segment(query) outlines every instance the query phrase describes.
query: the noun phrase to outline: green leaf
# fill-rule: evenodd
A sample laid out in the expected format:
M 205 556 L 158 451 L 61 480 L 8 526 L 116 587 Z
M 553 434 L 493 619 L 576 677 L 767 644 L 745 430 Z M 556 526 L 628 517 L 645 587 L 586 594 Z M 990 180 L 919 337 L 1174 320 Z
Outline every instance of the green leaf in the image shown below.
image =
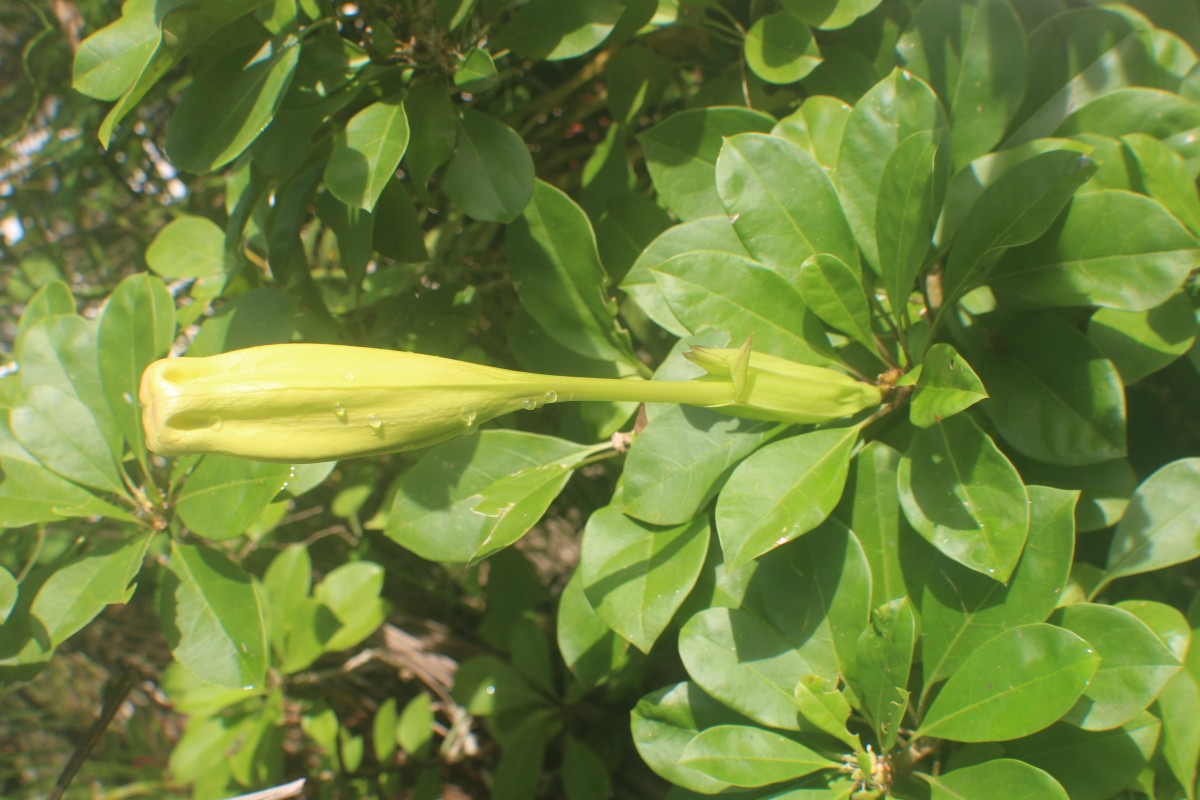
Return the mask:
M 1131 153 L 1136 161 L 1138 173 L 1146 193 L 1165 207 L 1193 233 L 1200 233 L 1200 195 L 1195 184 L 1190 178 L 1185 160 L 1162 141 L 1142 133 L 1135 133 L 1121 137 L 1126 152 Z
M 1077 493 L 1031 485 L 1029 492 L 1031 507 L 1030 533 L 1020 560 L 1007 585 L 1000 584 L 944 557 L 920 548 L 906 549 L 905 556 L 929 566 L 923 585 L 914 591 L 922 621 L 921 653 L 925 685 L 929 687 L 960 670 L 962 664 L 973 651 L 990 639 L 1015 627 L 1045 621 L 1059 602 L 1070 571 L 1074 549 L 1073 510 Z
M 587 599 L 584 589 L 582 572 L 576 569 L 564 588 L 558 603 L 556 632 L 558 647 L 564 662 L 576 679 L 586 688 L 590 688 L 620 671 L 630 660 L 628 642 L 617 636 L 604 620 L 598 615 Z
M 1080 699 L 1063 720 L 1087 730 L 1106 730 L 1119 727 L 1133 720 L 1152 703 L 1167 682 L 1180 668 L 1179 663 L 1155 633 L 1132 614 L 1115 607 L 1077 602 L 1062 609 L 1054 616 L 1054 623 L 1075 633 L 1092 645 L 1101 658 L 1100 666 Z
M 646 428 L 634 441 L 627 456 L 623 479 L 622 510 L 629 515 L 654 525 L 679 525 L 690 521 L 719 491 L 721 480 L 734 465 L 753 452 L 779 430 L 777 425 L 733 418 L 705 409 L 671 406 L 655 414 Z
M 916 430 L 897 472 L 901 503 L 908 520 L 923 537 L 950 558 L 997 581 L 1008 582 L 1021 554 L 1029 527 L 1029 500 L 1019 475 L 988 435 L 965 415 L 958 415 L 930 428 Z
M 899 543 L 902 529 L 907 531 L 909 527 L 901 511 L 897 486 L 897 470 L 901 455 L 885 443 L 877 440 L 869 443 L 860 451 L 851 464 L 848 482 L 835 516 L 855 532 L 861 543 L 870 567 L 872 594 L 869 607 L 875 608 L 907 595 L 907 589 L 899 558 Z
M 600 260 L 593 231 L 586 215 L 567 195 L 549 184 L 538 181 L 532 199 L 517 220 L 508 227 L 506 251 L 513 281 L 524 308 L 559 343 L 583 356 L 600 360 L 629 360 L 627 335 L 617 327 L 615 302 L 609 296 L 608 279 Z
M 1067 212 L 1043 239 L 1032 245 L 1012 252 L 997 266 L 991 282 L 995 291 L 1041 306 L 1079 306 L 1094 305 L 1130 311 L 1148 310 L 1161 304 L 1179 289 L 1200 255 L 1200 242 L 1153 199 L 1129 192 L 1103 191 L 1086 193 L 1073 200 Z
M 979 283 L 991 282 L 987 272 L 1004 249 L 1032 242 L 1048 230 L 1077 189 L 1091 177 L 1096 168 L 1095 163 L 1070 150 L 1054 150 L 1036 155 L 1012 167 L 983 189 L 975 203 L 967 213 L 949 251 L 943 276 L 943 291 L 947 299 L 956 299 Z
M 831 177 L 836 174 L 836 168 L 843 135 L 852 107 L 836 97 L 818 95 L 807 97 L 798 110 L 780 120 L 771 131 L 772 135 L 793 142 L 808 151 L 822 166 Z
M 116 100 L 132 86 L 157 50 L 162 36 L 157 18 L 154 0 L 129 0 L 123 4 L 121 16 L 113 22 L 89 35 L 79 46 L 75 53 L 72 77 L 72 88 L 87 96 L 106 101 Z
M 0 567 L 0 627 L 7 621 L 18 599 L 19 586 L 13 576 L 7 569 Z
M 454 74 L 454 82 L 456 87 L 462 91 L 470 93 L 482 93 L 495 86 L 499 81 L 499 77 L 492 55 L 484 48 L 475 48 L 468 53 L 466 57 L 458 66 Z
M 1200 458 L 1187 458 L 1169 463 L 1148 477 L 1136 490 L 1125 516 L 1118 525 L 1109 551 L 1105 576 L 1106 583 L 1116 578 L 1155 570 L 1185 562 L 1200 556 L 1200 527 L 1195 523 L 1200 516 Z
M 731 785 L 681 763 L 680 758 L 686 747 L 700 730 L 720 725 L 745 723 L 745 719 L 688 682 L 683 682 L 656 691 L 640 699 L 630 715 L 633 740 L 640 756 L 654 772 L 677 786 L 708 794 L 720 792 Z
M 786 10 L 813 26 L 825 30 L 833 30 L 847 27 L 857 19 L 864 16 L 880 5 L 881 0 L 783 0 L 782 4 Z
M 1025 96 L 1027 65 L 1026 35 L 1016 14 L 1006 0 L 978 0 L 974 3 L 955 0 L 936 0 L 921 4 L 896 48 L 901 60 L 909 70 L 928 82 L 947 105 L 950 122 L 950 141 L 956 169 L 989 151 L 999 142 Z
M 375 222 L 372 234 L 372 245 L 380 255 L 404 263 L 426 262 L 430 257 L 425 245 L 424 232 L 418 219 L 413 199 L 404 183 L 392 180 L 384 187 L 374 212 Z
M 1042 462 L 1066 465 L 1081 465 L 1108 461 L 1126 454 L 1125 401 L 1121 379 L 1113 365 L 1071 324 L 1051 312 L 1032 312 L 992 322 L 989 318 L 980 319 L 984 340 L 967 352 L 992 397 L 981 405 L 1004 438 L 1021 454 Z
M 857 266 L 858 260 L 854 237 L 845 219 L 835 190 L 824 169 L 807 151 L 783 138 L 757 133 L 748 133 L 726 138 L 716 164 L 716 184 L 723 206 L 732 218 L 734 228 L 752 256 L 795 284 L 795 271 L 806 258 L 816 253 L 829 253 L 848 265 Z
M 1197 767 L 1200 762 L 1200 727 L 1194 723 L 1200 715 L 1200 686 L 1191 672 L 1183 671 L 1175 675 L 1162 690 L 1153 709 L 1162 722 L 1162 737 L 1160 751 L 1171 772 L 1182 787 L 1188 800 L 1195 800 L 1197 785 Z
M 917 733 L 957 741 L 1001 741 L 1023 737 L 1047 727 L 1068 711 L 1082 693 L 1101 661 L 1084 640 L 1069 631 L 1046 624 L 1034 624 L 1010 629 L 985 642 L 972 652 L 948 681 L 929 709 Z
M 733 228 L 728 217 L 723 214 L 719 216 L 704 217 L 668 228 L 660 234 L 639 254 L 620 286 L 655 323 L 676 336 L 685 337 L 691 332 L 674 315 L 655 278 L 656 267 L 675 256 L 699 250 L 711 250 L 746 257 L 750 256 Z
M 398 95 L 371 104 L 356 113 L 338 136 L 324 171 L 324 182 L 330 192 L 348 206 L 373 211 L 385 187 L 392 179 L 408 145 L 409 125 L 402 96 Z
M 366 561 L 357 561 L 339 566 L 327 574 L 313 592 L 314 599 L 329 609 L 342 625 L 323 645 L 327 653 L 350 649 L 374 632 L 384 621 L 390 605 L 380 597 L 383 588 L 384 572 L 380 565 Z
M 290 35 L 249 49 L 243 48 L 221 57 L 197 75 L 173 114 L 167 128 L 166 149 L 172 162 L 178 169 L 199 174 L 210 172 L 227 164 L 243 152 L 271 122 L 288 88 L 300 54 L 299 41 Z
M 180 215 L 158 231 L 145 253 L 147 267 L 166 279 L 196 279 L 191 288 L 192 304 L 177 311 L 177 321 L 180 326 L 190 325 L 205 313 L 208 303 L 220 295 L 226 280 L 225 265 L 224 230 L 205 217 Z
M 110 452 L 118 453 L 120 434 L 106 401 L 99 370 L 95 328 L 79 316 L 71 315 L 54 315 L 43 319 L 28 328 L 16 346 L 16 361 L 20 365 L 19 378 L 23 389 L 28 392 L 41 385 L 50 386 L 76 398 L 88 408 L 101 432 Z
M 533 162 L 525 143 L 515 131 L 490 115 L 466 107 L 461 112 L 455 149 L 442 178 L 442 187 L 453 202 L 469 216 L 479 221 L 508 223 L 518 217 L 533 195 L 535 179 Z
M 17 330 L 17 338 L 21 339 L 29 328 L 35 323 L 47 317 L 57 315 L 74 315 L 76 311 L 75 299 L 69 286 L 60 280 L 51 280 L 43 285 L 26 303 L 19 320 Z
M 756 727 L 740 725 L 720 725 L 701 731 L 688 743 L 680 757 L 680 763 L 732 786 L 755 787 L 795 779 L 823 769 L 836 768 L 840 765 L 788 736 Z
M 174 580 L 164 581 L 161 590 L 161 616 L 167 641 L 176 659 L 190 672 L 204 682 L 238 688 L 260 687 L 265 679 L 267 666 L 267 647 L 262 609 L 258 594 L 249 575 L 218 551 L 211 548 L 172 542 L 168 568 Z
M 489 550 L 489 537 L 499 530 L 499 540 L 511 539 L 516 520 L 531 527 L 540 517 L 570 475 L 575 463 L 595 450 L 565 440 L 515 431 L 485 430 L 478 435 L 452 440 L 429 449 L 419 462 L 401 476 L 387 517 L 386 536 L 428 560 L 464 564 Z M 545 483 L 557 488 L 542 492 Z M 529 471 L 514 481 L 510 476 Z
M 847 334 L 873 353 L 876 347 L 871 327 L 871 313 L 857 264 L 852 268 L 831 254 L 814 254 L 803 262 L 797 276 L 797 287 L 802 300 L 820 319 L 833 328 Z
M 709 533 L 707 518 L 702 515 L 682 525 L 668 528 L 650 526 L 625 516 L 617 506 L 606 506 L 592 514 L 587 523 L 581 548 L 580 567 L 586 598 L 597 614 L 616 632 L 644 652 L 648 652 L 667 626 L 692 589 L 704 563 L 708 549 Z
M 288 465 L 244 460 L 210 453 L 204 457 L 188 477 L 176 501 L 175 509 L 181 521 L 197 534 L 219 542 L 241 535 L 255 520 L 288 481 L 291 469 Z
M 427 184 L 434 171 L 449 160 L 455 152 L 458 134 L 457 112 L 447 93 L 446 87 L 437 79 L 416 84 L 409 91 L 405 104 L 410 132 L 410 136 L 403 163 L 419 196 L 429 202 Z
M 895 744 L 908 704 L 909 693 L 907 689 L 917 634 L 917 624 L 912 605 L 907 598 L 901 597 L 875 609 L 870 627 L 862 631 L 856 643 L 855 669 L 848 679 L 869 715 L 872 721 L 881 752 L 888 752 Z
M 1162 304 L 1147 311 L 1124 311 L 1108 308 L 1099 309 L 1088 320 L 1087 337 L 1116 367 L 1124 384 L 1128 386 L 1168 365 L 1191 348 L 1197 334 L 1197 316 L 1185 292 L 1177 292 Z
M 292 338 L 299 300 L 293 295 L 280 289 L 262 288 L 239 294 L 231 299 L 222 301 L 221 307 L 208 317 L 188 348 L 188 356 L 206 356 L 261 345 L 287 342 Z M 344 208 L 340 203 L 330 198 L 332 202 Z
M 873 87 L 857 102 L 847 122 L 838 158 L 838 188 L 845 214 L 866 261 L 874 270 L 879 271 L 880 255 L 875 233 L 877 210 L 886 165 L 896 147 L 915 133 L 941 130 L 946 124 L 944 113 L 937 97 L 927 84 L 910 73 L 897 69 Z
M 135 587 L 129 585 L 138 575 L 153 533 L 141 533 L 125 537 L 124 541 L 103 542 L 91 548 L 83 555 L 57 568 L 40 587 L 29 611 L 41 625 L 53 646 L 57 647 L 84 627 L 110 604 L 124 604 L 131 599 Z
M 653 274 L 674 316 L 692 334 L 709 327 L 727 331 L 731 341 L 742 341 L 753 335 L 756 350 L 800 362 L 821 365 L 827 363 L 828 341 L 818 319 L 804 304 L 794 286 L 777 272 L 753 260 L 723 252 L 697 251 L 679 255 L 653 267 Z
M 107 301 L 98 326 L 98 347 L 104 355 L 99 361 L 100 374 L 109 407 L 122 434 L 139 460 L 144 458 L 144 435 L 140 408 L 137 401 L 142 373 L 151 362 L 166 355 L 175 335 L 175 312 L 174 299 L 162 281 L 154 276 L 143 273 L 128 277 L 119 284 Z
M 944 193 L 948 170 L 939 168 L 940 131 L 920 131 L 901 141 L 887 159 L 883 167 L 874 222 L 874 231 L 878 249 L 878 270 L 893 307 L 902 308 L 914 290 L 916 280 L 932 256 L 932 239 L 934 226 Z
M 64 477 L 88 487 L 115 494 L 126 494 L 114 454 L 88 408 L 73 396 L 50 385 L 35 386 L 27 393 L 25 403 L 11 409 L 9 424 L 19 444 L 49 469 Z
M 1051 774 L 1065 789 L 1072 800 L 1104 800 L 1116 796 L 1135 781 L 1154 753 L 1161 726 L 1159 721 L 1147 713 L 1123 727 L 1103 732 L 1087 732 L 1063 723 L 1028 738 L 1005 746 L 1005 754 L 1037 767 Z
M 298 544 L 289 546 L 273 558 L 263 577 L 263 587 L 266 606 L 267 631 L 271 643 L 282 661 L 288 652 L 288 639 L 297 616 L 302 613 L 302 608 L 310 593 L 312 581 L 312 566 L 307 547 Z
M 541 696 L 510 664 L 494 656 L 483 655 L 470 658 L 460 664 L 455 674 L 452 697 L 470 713 L 477 716 L 490 716 L 513 710 L 529 711 L 531 706 L 535 707 L 541 703 Z
M 958 414 L 988 396 L 982 383 L 971 367 L 950 345 L 938 343 L 932 346 L 926 353 L 910 406 L 910 419 L 916 427 L 928 428 L 942 420 Z
M 1038 78 L 1029 82 L 1024 99 L 1014 118 L 1015 124 L 1003 146 L 1007 148 L 1053 133 L 1069 115 L 1092 100 L 1127 85 L 1156 85 L 1157 81 L 1145 43 L 1127 19 L 1118 13 L 1107 9 L 1082 8 L 1056 15 L 1034 30 L 1028 40 L 1029 65 L 1028 74 Z
M 573 736 L 567 736 L 562 765 L 562 781 L 566 800 L 605 800 L 612 795 L 612 779 L 608 765 L 595 750 Z
M 1155 633 L 1177 661 L 1183 663 L 1187 657 L 1192 636 L 1190 624 L 1182 612 L 1174 607 L 1158 601 L 1140 600 L 1124 600 L 1114 606 L 1136 617 Z
M 625 8 L 625 4 L 617 0 L 578 0 L 565 7 L 556 0 L 532 0 L 520 8 L 498 32 L 498 44 L 512 49 L 529 59 L 554 61 L 578 57 L 598 47 L 609 35 Z
M 0 458 L 4 479 L 0 484 L 0 529 L 15 528 L 36 523 L 56 521 L 62 518 L 100 516 L 112 519 L 132 520 L 131 515 L 122 509 L 104 502 L 76 484 L 62 478 L 38 465 L 22 459 Z
M 612 279 L 617 282 L 624 280 L 633 265 L 653 241 L 672 224 L 669 215 L 650 198 L 641 194 L 624 193 L 610 199 L 596 224 L 596 234 L 601 260 Z
M 1068 800 L 1068 795 L 1061 785 L 1047 772 L 1020 761 L 1009 759 L 995 759 L 971 766 L 953 770 L 935 777 L 924 773 L 919 776 L 930 784 L 930 800 L 997 800 L 1020 797 L 1024 800 Z
M 397 721 L 394 735 L 396 742 L 406 754 L 420 754 L 432 739 L 434 722 L 431 696 L 423 691 L 406 704 Z
M 716 163 L 725 139 L 740 133 L 769 131 L 775 121 L 768 115 L 742 108 L 710 107 L 679 112 L 637 136 L 643 148 L 649 173 L 660 202 L 682 220 L 687 221 L 725 213 L 715 183 Z
M 853 449 L 858 439 L 858 427 L 814 431 L 771 444 L 749 456 L 735 469 L 719 495 L 716 513 L 716 523 L 726 564 L 735 569 L 817 527 L 829 516 L 842 494 Z
M 316 207 L 318 219 L 334 232 L 337 242 L 338 263 L 353 288 L 358 289 L 361 285 L 373 252 L 374 244 L 375 219 L 374 214 L 356 206 L 347 205 L 335 197 L 332 191 L 320 194 Z M 269 289 L 256 291 L 278 291 Z M 242 295 L 235 299 L 241 301 Z
M 1115 525 L 1122 518 L 1138 480 L 1128 460 L 1122 459 L 1075 467 L 1048 465 L 1016 458 L 1014 462 L 1027 485 L 1038 484 L 1081 491 L 1075 514 L 1077 533 L 1100 530 Z
M 1191 99 L 1172 92 L 1159 89 L 1138 87 L 1117 89 L 1078 108 L 1060 124 L 1054 133 L 1064 135 L 1086 132 L 1115 137 L 1139 133 L 1162 139 L 1174 139 L 1171 144 L 1186 152 L 1190 151 L 1188 137 L 1193 129 L 1200 126 L 1200 105 Z M 1163 75 L 1172 84 L 1177 78 Z M 1185 57 L 1191 60 L 1196 55 L 1188 53 Z
M 808 27 L 794 15 L 786 12 L 776 12 L 759 18 L 746 33 L 743 48 L 746 63 L 755 75 L 768 83 L 784 85 L 800 81 L 821 63 L 820 50 Z

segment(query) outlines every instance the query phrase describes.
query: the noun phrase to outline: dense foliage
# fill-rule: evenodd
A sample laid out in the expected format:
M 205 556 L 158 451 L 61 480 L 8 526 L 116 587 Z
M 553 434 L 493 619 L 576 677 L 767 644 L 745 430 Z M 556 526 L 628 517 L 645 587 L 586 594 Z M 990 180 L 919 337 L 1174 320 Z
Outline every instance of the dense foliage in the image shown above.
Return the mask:
M 0 672 L 4 734 L 29 743 L 71 691 L 46 692 L 83 663 L 112 678 L 105 717 L 62 776 L 82 796 L 226 797 L 307 777 L 310 797 L 685 798 L 1196 799 L 1200 752 L 1200 616 L 1194 560 L 1200 553 L 1200 280 L 1200 4 L 1192 0 L 527 0 L 137 0 L 43 4 L 28 1 L 0 8 L 4 156 L 0 164 L 5 366 L 0 392 Z M 884 388 L 886 404 L 833 423 L 802 426 L 662 403 L 539 401 L 450 441 L 412 453 L 303 465 L 148 453 L 137 400 L 140 374 L 152 361 L 296 340 L 407 350 L 530 372 L 629 379 L 692 379 L 702 371 L 682 356 L 691 346 L 737 347 L 749 338 L 754 352 L 837 369 Z M 19 745 L 0 746 L 5 796 L 47 791 L 62 767 Z M 332 405 L 328 425 L 353 424 Z

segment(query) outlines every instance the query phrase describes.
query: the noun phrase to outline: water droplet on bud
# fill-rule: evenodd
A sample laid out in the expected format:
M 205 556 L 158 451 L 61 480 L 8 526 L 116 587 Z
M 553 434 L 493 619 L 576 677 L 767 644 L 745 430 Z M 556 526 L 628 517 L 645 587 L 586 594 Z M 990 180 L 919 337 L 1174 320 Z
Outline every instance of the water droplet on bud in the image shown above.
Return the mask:
M 210 426 L 212 430 L 217 431 L 221 430 L 223 427 L 223 421 L 219 417 L 215 417 L 210 420 Z
M 347 422 L 348 414 L 346 408 L 342 402 L 336 402 L 333 407 L 334 414 L 340 421 Z
M 526 398 L 522 403 L 522 407 L 526 410 L 532 410 L 537 409 L 538 405 L 537 401 L 533 398 Z
M 460 417 L 466 424 L 469 428 L 474 423 L 477 417 L 477 413 L 475 409 L 470 407 L 462 409 L 460 413 Z
M 380 436 L 383 436 L 383 424 L 377 415 L 372 414 L 368 418 L 368 426 Z
M 555 403 L 558 399 L 558 394 L 554 391 L 547 391 L 545 394 L 545 403 Z
M 344 375 L 344 379 L 349 382 L 355 381 L 355 376 L 353 372 L 346 372 Z

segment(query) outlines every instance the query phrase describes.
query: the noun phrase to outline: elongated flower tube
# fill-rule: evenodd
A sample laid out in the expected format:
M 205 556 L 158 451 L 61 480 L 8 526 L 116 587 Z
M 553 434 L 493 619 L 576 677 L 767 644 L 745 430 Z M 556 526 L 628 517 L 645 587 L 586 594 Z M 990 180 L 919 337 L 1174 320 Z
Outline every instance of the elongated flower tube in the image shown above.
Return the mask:
M 147 443 L 152 452 L 172 456 L 196 453 L 219 453 L 262 460 L 302 463 L 408 450 L 429 446 L 475 430 L 480 423 L 511 412 L 567 400 L 600 400 L 677 403 L 726 409 L 748 416 L 755 411 L 737 398 L 733 380 L 714 373 L 694 381 L 653 381 L 565 377 L 524 373 L 415 353 L 319 344 L 281 344 L 251 348 L 209 357 L 164 359 L 151 364 L 143 374 L 140 393 Z M 803 392 L 803 384 L 793 384 L 793 390 Z M 800 421 L 790 417 L 765 417 Z

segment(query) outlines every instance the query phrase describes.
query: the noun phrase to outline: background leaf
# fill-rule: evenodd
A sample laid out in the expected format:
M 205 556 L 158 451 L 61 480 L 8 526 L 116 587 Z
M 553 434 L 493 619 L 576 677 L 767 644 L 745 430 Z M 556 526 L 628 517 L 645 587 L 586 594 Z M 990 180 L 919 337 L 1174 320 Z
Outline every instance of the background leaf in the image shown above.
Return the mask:
M 209 454 L 204 457 L 188 477 L 176 501 L 176 511 L 183 523 L 199 535 L 219 541 L 236 537 L 246 530 L 287 482 L 291 469 L 288 465 L 250 461 L 225 456 Z
M 354 115 L 350 120 L 335 145 L 325 168 L 324 179 L 329 191 L 346 205 L 372 211 L 387 184 L 393 177 L 407 147 L 409 136 L 409 126 L 402 97 L 397 96 L 370 104 Z
M 517 218 L 530 200 L 534 190 L 534 172 L 532 160 L 524 143 L 512 129 L 489 115 L 468 108 L 461 111 L 455 148 L 443 175 L 443 187 L 450 198 L 467 214 L 476 220 L 509 223 Z
M 1171 462 L 1151 475 L 1136 490 L 1125 516 L 1119 524 L 1108 554 L 1106 581 L 1120 577 L 1154 570 L 1190 560 L 1200 555 L 1200 528 L 1196 525 L 1197 505 L 1200 501 L 1200 459 L 1192 458 Z

